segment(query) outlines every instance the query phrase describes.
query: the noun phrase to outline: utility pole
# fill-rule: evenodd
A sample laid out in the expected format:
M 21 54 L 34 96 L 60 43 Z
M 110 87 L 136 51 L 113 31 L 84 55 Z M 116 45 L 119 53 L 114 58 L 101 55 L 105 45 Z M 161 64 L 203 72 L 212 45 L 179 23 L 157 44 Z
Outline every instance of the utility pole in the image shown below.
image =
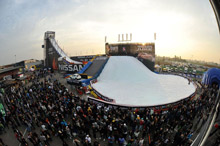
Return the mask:
M 16 65 L 16 54 L 15 56 L 15 67 Z

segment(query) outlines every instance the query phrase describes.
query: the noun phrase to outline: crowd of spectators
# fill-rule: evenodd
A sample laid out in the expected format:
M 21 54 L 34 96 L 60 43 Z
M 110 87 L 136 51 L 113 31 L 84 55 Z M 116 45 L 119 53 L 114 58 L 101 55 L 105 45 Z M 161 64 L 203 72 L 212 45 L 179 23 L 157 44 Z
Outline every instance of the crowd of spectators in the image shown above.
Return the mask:
M 111 108 L 107 106 L 102 106 L 83 100 L 76 96 L 57 80 L 53 76 L 55 74 L 45 71 L 39 71 L 34 74 L 27 84 L 23 82 L 18 82 L 16 85 L 5 88 L 5 91 L 2 97 L 6 108 L 7 113 L 5 117 L 1 115 L 0 118 L 0 124 L 2 124 L 4 131 L 7 132 L 6 128 L 12 128 L 16 139 L 23 145 L 45 146 L 50 144 L 53 139 L 58 137 L 62 142 L 63 146 L 67 146 L 68 141 L 72 140 L 72 145 L 77 146 L 83 145 L 88 146 L 99 146 L 102 144 L 111 146 L 115 145 L 124 146 L 139 146 L 148 145 L 152 146 L 167 145 L 188 145 L 192 142 L 191 138 L 195 131 L 201 128 L 198 123 L 204 123 L 206 120 L 213 106 L 217 92 L 217 88 L 205 88 L 200 97 L 196 99 L 192 99 L 190 98 L 174 106 L 170 105 L 166 111 L 156 111 L 152 108 L 132 109 Z M 25 126 L 28 133 L 25 138 L 19 129 L 20 126 Z M 3 145 L 7 142 L 0 141 Z

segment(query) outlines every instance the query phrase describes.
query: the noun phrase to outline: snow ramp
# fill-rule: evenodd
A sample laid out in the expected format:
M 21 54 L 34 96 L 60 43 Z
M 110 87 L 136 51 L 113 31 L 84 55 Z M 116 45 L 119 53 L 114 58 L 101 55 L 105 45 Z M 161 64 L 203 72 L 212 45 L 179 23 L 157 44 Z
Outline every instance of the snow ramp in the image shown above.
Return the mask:
M 176 102 L 183 99 L 188 97 L 194 93 L 196 89 L 193 83 L 189 84 L 188 80 L 182 77 L 173 75 L 162 75 L 153 73 L 138 60 L 136 58 L 129 56 L 111 56 L 108 61 L 101 73 L 97 79 L 97 82 L 91 85 L 94 89 L 104 96 L 115 100 L 116 104 L 136 106 L 153 106 L 166 104 Z
M 50 42 L 56 51 L 59 55 L 61 57 L 62 57 L 63 60 L 68 64 L 82 64 L 82 62 L 75 61 L 70 58 L 60 47 L 57 43 L 55 39 L 53 38 L 49 38 Z

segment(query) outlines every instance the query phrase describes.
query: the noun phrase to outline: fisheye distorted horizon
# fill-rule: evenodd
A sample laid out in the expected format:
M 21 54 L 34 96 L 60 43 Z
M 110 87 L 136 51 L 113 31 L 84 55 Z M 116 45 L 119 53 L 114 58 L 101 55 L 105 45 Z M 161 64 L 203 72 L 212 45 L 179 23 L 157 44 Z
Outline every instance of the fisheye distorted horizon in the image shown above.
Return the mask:
M 168 1 L 156 0 L 152 1 L 148 0 L 123 0 L 119 1 L 115 0 L 110 1 L 104 0 L 74 0 L 52 1 L 35 0 L 31 1 L 25 0 L 11 0 L 7 1 L 0 1 L 0 48 L 1 50 L 0 65 L 11 63 L 15 62 L 15 54 L 17 62 L 26 59 L 43 59 L 43 50 L 41 46 L 43 43 L 43 36 L 46 31 L 56 31 L 56 39 L 65 52 L 70 56 L 85 55 L 104 53 L 104 37 L 107 36 L 107 41 L 112 42 L 117 42 L 118 34 L 133 33 L 133 42 L 150 42 L 154 41 L 154 33 L 157 33 L 156 42 L 156 55 L 173 57 L 175 55 L 183 57 L 182 58 L 209 61 L 220 63 L 219 50 L 220 43 L 218 29 L 215 17 L 209 0 L 197 0 L 193 1 L 187 0 L 166 0 Z

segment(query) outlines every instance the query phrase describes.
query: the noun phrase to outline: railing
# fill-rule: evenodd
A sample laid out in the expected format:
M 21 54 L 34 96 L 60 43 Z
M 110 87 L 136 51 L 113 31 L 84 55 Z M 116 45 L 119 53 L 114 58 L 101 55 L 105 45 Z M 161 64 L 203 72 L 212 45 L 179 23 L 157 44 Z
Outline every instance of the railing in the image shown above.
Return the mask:
M 212 108 L 211 113 L 208 118 L 202 129 L 201 128 L 200 133 L 196 138 L 191 145 L 192 146 L 203 146 L 205 143 L 209 135 L 212 128 L 218 112 L 219 103 L 220 95 L 219 97 L 220 91 L 220 90 L 219 88 L 218 94 L 215 101 L 215 106 Z

